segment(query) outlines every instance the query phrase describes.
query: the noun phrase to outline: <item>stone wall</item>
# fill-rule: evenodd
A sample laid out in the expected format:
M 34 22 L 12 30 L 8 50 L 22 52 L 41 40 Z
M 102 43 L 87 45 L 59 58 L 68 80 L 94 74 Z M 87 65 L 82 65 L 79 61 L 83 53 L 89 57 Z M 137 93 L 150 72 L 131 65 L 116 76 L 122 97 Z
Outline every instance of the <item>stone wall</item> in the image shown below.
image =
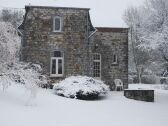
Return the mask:
M 150 102 L 154 102 L 154 90 L 146 90 L 140 89 L 138 90 L 124 90 L 124 96 L 131 99 L 137 100 Z
M 113 91 L 115 87 L 114 84 L 114 79 L 121 79 L 124 83 L 124 88 L 127 88 L 128 86 L 128 29 L 110 28 L 97 28 L 98 30 L 94 37 L 92 49 L 93 49 L 93 53 L 100 53 L 101 55 L 101 62 L 102 60 L 101 67 L 101 79 L 107 83 L 109 85 Z M 117 64 L 113 64 L 113 55 L 116 54 L 117 56 Z
M 32 6 L 26 8 L 26 16 L 24 22 L 23 36 L 22 45 L 22 54 L 21 59 L 24 61 L 38 63 L 42 65 L 44 72 L 45 73 L 49 75 L 50 69 L 50 59 L 53 54 L 54 51 L 59 50 L 57 51 L 62 51 L 64 55 L 64 77 L 71 75 L 76 75 L 78 74 L 83 75 L 87 75 L 89 74 L 86 67 L 89 67 L 87 63 L 89 62 L 87 62 L 88 36 L 89 29 L 88 26 L 89 22 L 88 18 L 89 14 L 89 9 L 67 8 L 61 8 L 39 7 L 32 7 Z M 53 20 L 54 16 L 60 16 L 63 20 L 62 32 L 59 33 L 53 32 Z

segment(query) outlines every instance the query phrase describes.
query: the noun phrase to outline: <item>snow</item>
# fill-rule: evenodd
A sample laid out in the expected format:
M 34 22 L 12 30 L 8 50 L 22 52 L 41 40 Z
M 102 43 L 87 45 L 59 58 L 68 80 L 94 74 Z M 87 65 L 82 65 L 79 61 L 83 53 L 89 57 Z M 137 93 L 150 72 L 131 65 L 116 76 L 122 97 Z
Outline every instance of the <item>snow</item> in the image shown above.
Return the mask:
M 62 94 L 66 97 L 72 97 L 72 95 L 75 99 L 76 98 L 76 94 L 79 92 L 83 93 L 81 94 L 83 95 L 87 95 L 87 93 L 89 93 L 94 94 L 92 93 L 100 94 L 104 94 L 109 90 L 108 86 L 107 86 L 100 80 L 95 79 L 90 77 L 84 76 L 71 76 L 62 81 L 57 84 L 55 84 L 54 89 L 57 95 L 58 94 Z
M 167 89 L 167 85 L 161 84 L 129 84 L 129 89 L 138 89 L 149 90 L 147 89 L 155 90 L 155 92 L 159 93 L 163 92 L 164 93 L 168 93 L 168 90 L 164 90 Z
M 111 125 L 118 126 L 168 126 L 168 108 L 167 110 L 168 102 L 168 91 L 161 91 L 160 89 L 156 89 L 155 96 L 155 102 L 151 103 L 139 101 L 128 99 L 123 96 L 123 92 L 110 92 L 107 97 L 105 97 L 99 100 L 91 101 L 87 101 L 72 99 L 65 98 L 60 96 L 54 95 L 53 90 L 38 89 L 38 94 L 33 106 L 24 106 L 28 98 L 29 98 L 25 89 L 23 85 L 14 85 L 10 86 L 6 92 L 0 91 L 0 125 L 3 126 L 54 126 L 52 125 L 61 126 L 113 126 Z M 132 85 L 130 86 L 142 87 L 144 85 Z M 146 85 L 149 87 L 151 85 Z

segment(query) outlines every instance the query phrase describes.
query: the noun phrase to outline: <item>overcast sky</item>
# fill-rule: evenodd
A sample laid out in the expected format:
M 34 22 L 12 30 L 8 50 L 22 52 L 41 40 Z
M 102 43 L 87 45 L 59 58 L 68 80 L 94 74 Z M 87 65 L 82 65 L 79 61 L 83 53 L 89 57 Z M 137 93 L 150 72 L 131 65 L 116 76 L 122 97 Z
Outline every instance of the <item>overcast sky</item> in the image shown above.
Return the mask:
M 144 0 L 0 0 L 0 5 L 1 9 L 3 5 L 5 7 L 24 8 L 24 6 L 29 4 L 30 2 L 32 6 L 33 5 L 50 6 L 55 6 L 76 7 L 80 7 L 91 8 L 90 13 L 93 25 L 99 27 L 97 26 L 106 27 L 126 27 L 126 26 L 122 18 L 124 11 L 128 6 L 137 6 L 142 5 Z

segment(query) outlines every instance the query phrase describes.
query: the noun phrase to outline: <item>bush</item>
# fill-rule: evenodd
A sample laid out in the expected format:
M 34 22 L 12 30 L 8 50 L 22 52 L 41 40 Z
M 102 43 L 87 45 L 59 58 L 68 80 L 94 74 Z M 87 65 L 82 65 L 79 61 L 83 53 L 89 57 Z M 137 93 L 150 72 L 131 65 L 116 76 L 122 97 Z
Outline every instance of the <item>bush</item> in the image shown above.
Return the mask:
M 141 79 L 142 79 L 141 82 L 141 83 L 148 84 L 159 84 L 160 82 L 160 78 L 158 76 L 154 75 L 143 75 Z M 132 78 L 129 78 L 129 82 L 133 83 L 138 83 L 138 78 L 136 76 L 132 76 Z M 132 81 L 133 82 L 131 82 L 131 81 Z
M 143 76 L 142 77 L 142 83 L 149 84 L 153 84 L 160 83 L 159 77 L 158 77 L 155 75 L 145 75 Z
M 8 75 L 4 74 L 0 74 L 0 87 L 2 84 L 3 91 L 4 91 L 12 84 L 12 80 L 11 79 Z
M 168 90 L 168 77 L 160 77 L 160 81 L 162 85 L 162 89 L 167 90 Z
M 46 76 L 41 74 L 42 70 L 41 66 L 37 64 L 30 63 L 18 62 L 19 63 L 14 63 L 9 66 L 9 70 L 7 72 L 0 75 L 0 79 L 1 83 L 0 83 L 3 87 L 3 90 L 7 89 L 7 87 L 13 83 L 14 84 L 24 84 L 26 89 L 28 89 L 31 93 L 31 95 L 36 96 L 36 90 L 38 86 L 42 86 L 46 84 L 47 84 L 47 80 Z
M 168 77 L 160 77 L 160 80 L 161 84 L 168 84 Z
M 54 88 L 53 88 L 56 94 L 62 96 L 69 98 L 73 98 L 86 100 L 97 99 L 99 95 L 104 94 L 106 94 L 109 89 L 109 87 L 102 82 L 102 81 L 94 79 L 90 77 L 82 76 L 71 76 L 62 81 L 57 84 L 54 85 Z

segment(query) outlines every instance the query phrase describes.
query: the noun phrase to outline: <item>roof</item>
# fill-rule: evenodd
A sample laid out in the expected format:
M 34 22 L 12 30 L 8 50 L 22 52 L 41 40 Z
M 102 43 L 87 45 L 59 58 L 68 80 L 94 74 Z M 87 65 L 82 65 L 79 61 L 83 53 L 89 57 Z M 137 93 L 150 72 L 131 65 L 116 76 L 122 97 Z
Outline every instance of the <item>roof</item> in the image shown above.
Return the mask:
M 85 8 L 71 7 L 63 7 L 49 6 L 38 6 L 30 5 L 26 5 L 25 8 L 41 8 L 54 9 L 74 9 L 78 10 L 76 9 L 83 10 L 90 10 L 90 8 Z
M 119 33 L 124 32 L 128 32 L 129 28 L 119 28 L 105 27 L 96 27 L 97 31 L 100 32 L 115 32 Z

